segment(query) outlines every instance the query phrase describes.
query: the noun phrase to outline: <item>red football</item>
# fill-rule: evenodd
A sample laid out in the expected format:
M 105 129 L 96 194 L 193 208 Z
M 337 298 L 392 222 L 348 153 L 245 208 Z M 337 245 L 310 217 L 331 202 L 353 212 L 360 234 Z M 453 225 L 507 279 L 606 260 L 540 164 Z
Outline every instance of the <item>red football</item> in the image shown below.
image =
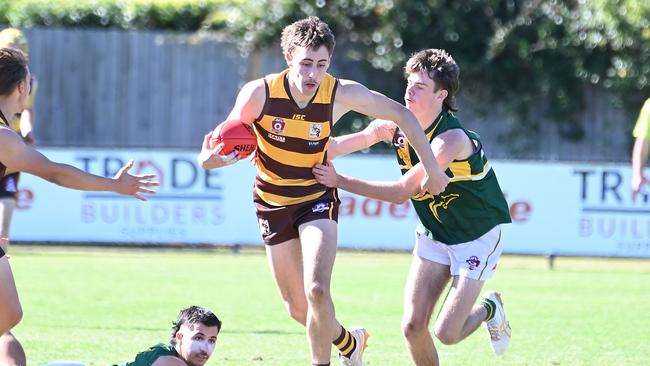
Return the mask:
M 224 146 L 220 153 L 222 155 L 226 155 L 235 150 L 239 151 L 238 157 L 242 158 L 246 157 L 255 151 L 257 144 L 256 135 L 251 127 L 238 120 L 228 120 L 221 123 L 214 129 L 210 143 L 210 147 L 213 148 L 223 142 Z

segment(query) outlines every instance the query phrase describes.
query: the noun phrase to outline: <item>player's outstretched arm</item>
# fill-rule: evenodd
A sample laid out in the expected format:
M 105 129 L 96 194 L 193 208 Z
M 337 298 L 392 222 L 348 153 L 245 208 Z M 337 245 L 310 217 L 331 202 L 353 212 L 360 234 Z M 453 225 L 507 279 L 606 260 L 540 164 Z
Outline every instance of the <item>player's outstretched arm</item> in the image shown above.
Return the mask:
M 633 148 L 632 159 L 632 197 L 634 201 L 642 188 L 642 186 L 648 182 L 643 172 L 645 163 L 647 161 L 650 154 L 650 140 L 643 137 L 637 137 Z
M 400 180 L 391 182 L 383 181 L 371 181 L 343 175 L 337 173 L 332 163 L 330 161 L 327 165 L 320 164 L 315 166 L 312 170 L 317 180 L 322 184 L 328 187 L 339 188 L 347 191 L 353 193 L 380 200 L 401 204 L 420 191 L 420 182 L 424 176 L 424 170 L 420 169 L 416 172 L 404 175 Z
M 370 181 L 338 174 L 330 161 L 327 165 L 318 165 L 313 168 L 313 172 L 317 180 L 322 184 L 329 187 L 337 187 L 353 193 L 376 199 L 401 204 L 413 196 L 425 194 L 426 190 L 423 185 L 426 177 L 426 173 L 421 163 L 417 164 L 397 181 L 390 182 L 380 181 Z M 461 129 L 452 129 L 441 134 L 432 140 L 431 147 L 440 170 L 445 171 L 454 160 L 467 159 L 474 151 L 474 145 Z
M 373 121 L 363 130 L 359 132 L 341 136 L 330 138 L 328 149 L 328 158 L 331 159 L 367 148 L 381 141 L 390 140 L 395 131 L 396 126 L 393 122 L 379 119 Z
M 125 195 L 132 196 L 140 200 L 147 201 L 142 193 L 157 193 L 149 187 L 159 186 L 158 182 L 152 181 L 156 174 L 130 175 L 129 171 L 133 165 L 133 161 L 131 161 L 121 169 L 114 178 L 107 178 L 91 174 L 69 165 L 54 162 L 23 142 L 16 133 L 6 130 L 0 130 L 0 145 L 5 147 L 2 156 L 2 161 L 9 170 L 21 171 L 35 175 L 58 185 L 72 189 L 92 191 L 110 191 Z
M 428 142 L 416 118 L 406 107 L 375 91 L 371 91 L 361 84 L 347 80 L 341 80 L 339 89 L 336 96 L 336 101 L 345 105 L 350 109 L 375 118 L 393 121 L 401 128 L 418 155 L 427 173 L 424 183 L 424 188 L 432 194 L 438 194 L 444 190 L 449 182 L 449 178 L 439 169 Z

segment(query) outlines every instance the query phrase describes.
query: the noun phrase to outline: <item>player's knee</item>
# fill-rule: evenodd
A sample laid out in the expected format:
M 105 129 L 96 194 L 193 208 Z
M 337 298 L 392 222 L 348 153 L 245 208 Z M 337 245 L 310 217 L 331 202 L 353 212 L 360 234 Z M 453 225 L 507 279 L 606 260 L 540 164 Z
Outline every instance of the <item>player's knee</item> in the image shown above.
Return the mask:
M 452 345 L 457 343 L 460 341 L 460 337 L 458 333 L 448 328 L 436 326 L 434 332 L 437 339 L 442 343 L 446 345 Z
M 319 282 L 313 282 L 308 286 L 307 297 L 310 303 L 315 304 L 321 304 L 326 302 L 329 298 L 329 288 L 321 283 Z
M 302 306 L 288 302 L 286 304 L 287 310 L 290 316 L 297 321 L 302 324 L 306 324 L 306 319 L 307 309 L 303 306 Z
M 402 331 L 403 335 L 407 340 L 417 338 L 423 334 L 423 332 L 428 332 L 428 325 L 425 319 L 420 319 L 412 317 L 402 319 Z

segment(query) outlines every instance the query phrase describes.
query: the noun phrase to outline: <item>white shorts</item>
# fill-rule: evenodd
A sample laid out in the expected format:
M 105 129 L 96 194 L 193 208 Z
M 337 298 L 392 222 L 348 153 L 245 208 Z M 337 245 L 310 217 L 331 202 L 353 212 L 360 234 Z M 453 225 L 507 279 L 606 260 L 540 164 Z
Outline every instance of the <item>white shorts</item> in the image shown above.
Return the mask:
M 421 234 L 416 231 L 416 242 L 413 254 L 421 258 L 437 263 L 450 266 L 450 272 L 452 276 L 461 276 L 472 279 L 484 281 L 492 277 L 496 268 L 498 260 L 502 252 L 501 235 L 501 227 L 497 225 L 481 237 L 473 241 L 452 245 L 448 245 L 438 241 L 432 240 L 425 235 Z

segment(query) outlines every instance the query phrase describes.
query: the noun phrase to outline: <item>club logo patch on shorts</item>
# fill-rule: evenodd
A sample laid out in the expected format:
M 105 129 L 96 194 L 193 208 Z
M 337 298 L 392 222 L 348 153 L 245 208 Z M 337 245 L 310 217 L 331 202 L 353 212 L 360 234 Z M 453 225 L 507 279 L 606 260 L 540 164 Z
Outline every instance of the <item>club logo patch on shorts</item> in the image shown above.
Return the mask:
M 471 256 L 466 262 L 469 266 L 469 270 L 473 270 L 477 268 L 480 264 L 481 263 L 479 259 L 475 256 Z
M 270 226 L 268 220 L 264 219 L 259 219 L 259 224 L 260 232 L 262 236 L 266 236 L 270 235 L 271 231 L 270 230 Z
M 10 193 L 17 193 L 18 191 L 16 176 L 10 176 L 5 178 L 5 185 L 4 190 Z
M 312 212 L 317 213 L 315 212 L 321 213 L 329 210 L 330 206 L 329 207 L 329 203 L 323 202 L 318 202 L 320 203 L 316 203 L 312 208 Z

